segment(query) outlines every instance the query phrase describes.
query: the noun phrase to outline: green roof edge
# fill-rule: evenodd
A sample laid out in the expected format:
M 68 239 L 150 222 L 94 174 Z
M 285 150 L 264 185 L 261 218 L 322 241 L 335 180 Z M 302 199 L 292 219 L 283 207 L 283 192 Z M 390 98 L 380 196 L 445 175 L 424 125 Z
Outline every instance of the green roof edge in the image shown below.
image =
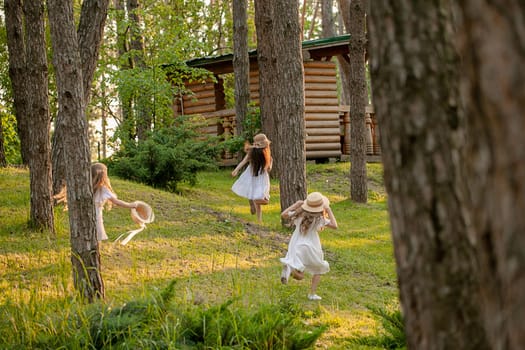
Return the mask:
M 350 37 L 350 34 L 343 35 L 326 38 L 323 38 L 305 41 L 302 42 L 302 49 L 307 49 L 311 48 L 320 47 L 341 42 L 349 41 Z M 193 67 L 226 61 L 229 61 L 233 59 L 233 54 L 231 53 L 215 56 L 208 56 L 191 59 L 186 61 L 186 65 Z M 257 49 L 253 49 L 249 51 L 249 56 L 253 56 L 256 55 Z

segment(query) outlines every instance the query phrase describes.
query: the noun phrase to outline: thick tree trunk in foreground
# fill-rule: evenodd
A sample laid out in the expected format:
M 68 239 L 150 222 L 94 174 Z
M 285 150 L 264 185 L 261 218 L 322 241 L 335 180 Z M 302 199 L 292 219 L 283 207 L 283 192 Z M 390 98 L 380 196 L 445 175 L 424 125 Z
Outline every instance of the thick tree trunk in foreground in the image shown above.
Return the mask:
M 452 20 L 451 11 L 445 4 L 420 3 L 416 6 L 412 1 L 400 0 L 394 3 L 378 1 L 371 6 L 370 33 L 372 62 L 371 67 L 374 99 L 380 127 L 385 183 L 388 193 L 389 208 L 402 307 L 409 349 L 489 349 L 481 320 L 480 283 L 474 250 L 467 234 L 470 223 L 465 217 L 466 189 L 471 178 L 464 174 L 463 136 L 467 126 L 457 102 L 459 77 L 458 57 L 451 40 L 454 36 L 451 27 Z
M 366 154 L 366 119 L 365 108 L 368 101 L 365 67 L 366 35 L 365 30 L 366 24 L 365 20 L 366 8 L 366 0 L 352 0 L 350 7 L 350 17 L 349 30 L 351 37 L 349 47 L 350 69 L 350 124 L 351 128 L 350 143 L 350 196 L 353 201 L 360 203 L 366 203 L 368 191 L 367 181 Z
M 475 245 L 480 274 L 482 300 L 480 304 L 489 338 L 491 349 L 522 349 L 525 343 L 525 160 L 525 120 L 524 116 L 525 96 L 524 82 L 525 78 L 525 32 L 523 28 L 525 5 L 523 1 L 469 1 L 461 1 L 459 16 L 461 20 L 458 34 L 461 38 L 459 46 L 463 64 L 461 78 L 467 125 L 466 174 L 464 178 L 468 187 L 471 206 L 468 234 Z
M 97 297 L 104 298 L 104 286 L 100 271 L 100 257 L 95 225 L 95 214 L 91 181 L 90 166 L 90 153 L 88 139 L 87 121 L 85 114 L 82 67 L 73 13 L 72 3 L 67 0 L 47 0 L 54 56 L 53 60 L 56 72 L 59 108 L 64 129 L 69 131 L 63 137 L 65 156 L 67 191 L 69 213 L 70 233 L 74 284 L 78 291 L 90 302 Z
M 304 104 L 304 89 L 302 55 L 300 34 L 298 2 L 282 0 L 261 0 L 255 2 L 255 16 L 258 46 L 258 60 L 260 76 L 260 102 L 263 131 L 267 133 L 272 143 L 272 152 L 274 159 L 274 169 L 272 173 L 277 174 L 280 182 L 280 192 L 281 208 L 284 209 L 298 200 L 306 198 L 306 162 L 305 139 Z

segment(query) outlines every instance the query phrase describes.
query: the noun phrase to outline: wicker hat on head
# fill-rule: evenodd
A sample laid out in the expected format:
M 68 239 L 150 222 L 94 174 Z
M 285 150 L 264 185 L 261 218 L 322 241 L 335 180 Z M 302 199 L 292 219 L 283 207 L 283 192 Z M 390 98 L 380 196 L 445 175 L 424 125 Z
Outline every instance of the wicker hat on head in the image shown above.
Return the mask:
M 325 207 L 329 205 L 329 201 L 325 196 L 318 192 L 313 192 L 308 195 L 306 199 L 301 206 L 303 210 L 314 213 L 322 212 L 323 211 Z
M 151 206 L 144 202 L 140 201 L 136 201 L 133 203 L 137 203 L 137 207 L 131 209 L 131 217 L 134 222 L 140 225 L 153 222 L 154 220 L 154 214 L 152 209 Z
M 253 145 L 254 148 L 265 148 L 269 146 L 271 142 L 270 141 L 266 136 L 266 135 L 262 133 L 258 133 L 260 134 L 255 135 L 253 139 L 254 140 Z

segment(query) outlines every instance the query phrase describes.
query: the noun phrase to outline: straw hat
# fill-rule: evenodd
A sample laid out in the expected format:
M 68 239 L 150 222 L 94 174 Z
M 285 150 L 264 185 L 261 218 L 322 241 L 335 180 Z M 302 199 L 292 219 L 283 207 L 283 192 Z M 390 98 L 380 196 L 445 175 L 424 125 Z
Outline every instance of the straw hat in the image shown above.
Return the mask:
M 329 205 L 329 200 L 319 192 L 313 192 L 308 195 L 306 199 L 301 206 L 303 210 L 314 213 L 321 212 L 323 211 L 325 207 Z
M 261 133 L 256 135 L 255 135 L 253 139 L 254 140 L 253 145 L 254 148 L 265 148 L 269 146 L 271 142 L 270 141 L 266 136 L 265 134 Z
M 153 222 L 154 220 L 154 214 L 152 209 L 151 206 L 144 202 L 140 201 L 136 201 L 133 203 L 137 204 L 137 208 L 132 208 L 131 211 L 131 217 L 134 222 L 140 225 Z

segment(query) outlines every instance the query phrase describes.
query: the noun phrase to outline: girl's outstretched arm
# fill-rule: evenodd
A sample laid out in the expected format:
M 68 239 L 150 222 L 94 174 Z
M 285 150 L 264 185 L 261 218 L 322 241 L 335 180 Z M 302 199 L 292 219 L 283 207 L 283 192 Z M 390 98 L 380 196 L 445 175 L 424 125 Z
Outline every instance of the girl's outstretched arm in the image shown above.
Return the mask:
M 328 215 L 328 218 L 330 222 L 325 226 L 334 229 L 338 229 L 338 225 L 335 217 L 330 207 L 331 206 L 327 206 L 326 205 L 325 210 Z
M 109 199 L 114 205 L 125 208 L 137 208 L 137 204 L 134 202 L 131 203 L 123 201 L 117 198 L 112 198 L 114 197 L 110 198 Z
M 289 218 L 290 216 L 290 212 L 297 210 L 303 203 L 303 200 L 299 200 L 293 204 L 289 207 L 284 210 L 281 214 L 281 217 L 285 219 Z
M 243 159 L 236 167 L 232 172 L 231 174 L 233 177 L 237 175 L 240 169 L 242 169 L 242 167 L 248 163 L 249 159 L 249 154 L 247 153 Z

